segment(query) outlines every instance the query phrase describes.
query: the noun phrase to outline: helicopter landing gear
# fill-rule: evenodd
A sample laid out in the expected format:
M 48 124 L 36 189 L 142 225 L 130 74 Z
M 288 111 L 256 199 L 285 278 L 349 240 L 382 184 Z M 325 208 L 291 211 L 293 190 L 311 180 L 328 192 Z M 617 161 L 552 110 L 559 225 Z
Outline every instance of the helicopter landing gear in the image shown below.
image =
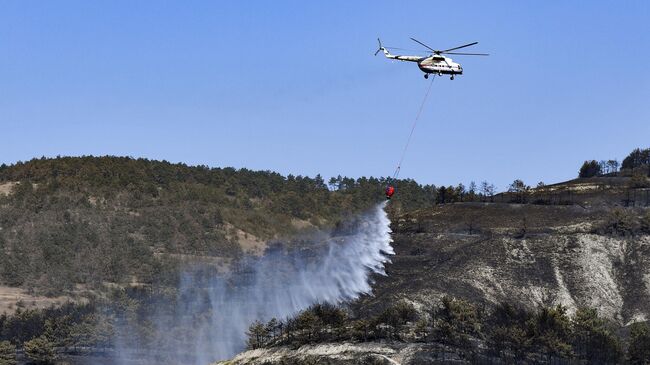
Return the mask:
M 450 80 L 454 80 L 454 75 L 451 75 L 450 78 Z
M 428 73 L 425 73 L 424 76 L 425 79 L 428 79 L 429 75 Z

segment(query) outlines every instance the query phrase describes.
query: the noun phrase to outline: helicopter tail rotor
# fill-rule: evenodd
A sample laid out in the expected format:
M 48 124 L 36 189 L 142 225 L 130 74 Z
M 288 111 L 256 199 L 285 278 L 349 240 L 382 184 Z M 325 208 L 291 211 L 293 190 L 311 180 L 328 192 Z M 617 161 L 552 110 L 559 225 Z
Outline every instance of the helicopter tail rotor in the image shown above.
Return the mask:
M 381 42 L 379 38 L 377 38 L 379 47 L 377 51 L 374 54 L 375 56 L 380 52 L 385 50 L 385 48 L 383 47 Z

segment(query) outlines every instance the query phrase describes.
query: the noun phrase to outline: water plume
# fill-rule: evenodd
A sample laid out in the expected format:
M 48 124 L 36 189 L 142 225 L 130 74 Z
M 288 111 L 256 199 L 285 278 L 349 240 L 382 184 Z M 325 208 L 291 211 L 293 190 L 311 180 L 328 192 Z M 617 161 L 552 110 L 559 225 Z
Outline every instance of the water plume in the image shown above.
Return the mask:
M 167 358 L 173 362 L 205 365 L 216 360 L 226 359 L 245 349 L 247 327 L 255 320 L 267 321 L 272 318 L 284 319 L 318 302 L 338 303 L 350 300 L 371 292 L 371 274 L 384 274 L 384 266 L 392 252 L 389 222 L 383 202 L 367 212 L 346 223 L 344 228 L 327 232 L 318 232 L 305 239 L 310 244 L 287 250 L 282 244 L 270 249 L 262 257 L 245 259 L 228 275 L 219 275 L 197 268 L 183 273 L 172 315 L 155 315 L 151 322 L 156 324 L 156 343 L 169 354 Z

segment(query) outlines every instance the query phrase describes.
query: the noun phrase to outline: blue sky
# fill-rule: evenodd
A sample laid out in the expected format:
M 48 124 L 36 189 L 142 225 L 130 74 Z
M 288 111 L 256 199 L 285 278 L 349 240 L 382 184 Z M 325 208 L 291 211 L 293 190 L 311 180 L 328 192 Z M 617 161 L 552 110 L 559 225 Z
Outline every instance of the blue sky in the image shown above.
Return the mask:
M 532 185 L 541 180 L 550 183 L 575 177 L 583 159 L 623 158 L 633 147 L 650 147 L 650 1 L 478 1 L 474 2 L 310 1 L 108 1 L 4 1 L 0 7 L 0 132 L 0 162 L 9 163 L 34 157 L 64 155 L 127 155 L 195 164 L 275 170 L 284 174 L 370 176 L 391 175 L 427 85 L 416 65 L 373 57 L 378 36 L 388 45 L 418 49 L 408 38 L 413 36 L 436 48 L 447 48 L 473 41 L 481 42 L 471 51 L 492 53 L 490 57 L 453 57 L 464 66 L 465 74 L 451 82 L 447 77 L 436 79 L 403 165 L 402 175 L 423 183 L 450 184 L 487 180 L 502 188 L 517 177 Z

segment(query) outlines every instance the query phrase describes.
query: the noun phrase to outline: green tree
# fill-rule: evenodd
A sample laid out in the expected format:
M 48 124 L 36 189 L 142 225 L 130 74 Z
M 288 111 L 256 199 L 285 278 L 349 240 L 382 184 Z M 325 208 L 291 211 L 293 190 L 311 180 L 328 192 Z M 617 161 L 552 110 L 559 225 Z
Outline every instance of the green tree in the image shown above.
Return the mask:
M 574 340 L 574 348 L 578 355 L 591 363 L 606 364 L 614 364 L 619 362 L 623 355 L 621 345 L 617 338 L 611 332 L 607 327 L 605 321 L 599 317 L 596 310 L 592 308 L 579 308 L 576 312 L 572 319 L 573 334 Z
M 299 338 L 300 342 L 305 342 L 310 343 L 317 339 L 322 323 L 318 317 L 313 311 L 308 309 L 302 312 L 297 316 L 296 320 L 296 324 L 297 328 L 302 336 Z
M 567 309 L 560 305 L 554 308 L 542 308 L 531 321 L 530 326 L 535 338 L 535 344 L 550 357 L 560 357 L 564 358 L 572 356 L 571 335 L 571 321 L 567 314 Z
M 533 340 L 528 334 L 522 323 L 516 323 L 518 324 L 504 325 L 499 325 L 492 329 L 488 342 L 493 350 L 501 357 L 506 358 L 511 356 L 511 354 L 515 356 L 515 360 L 523 360 L 527 351 L 529 350 L 533 342 Z
M 468 192 L 467 190 L 468 195 L 467 200 L 472 201 L 474 201 L 478 192 L 478 188 L 476 183 L 473 181 L 471 181 L 468 187 Z
M 400 339 L 401 333 L 405 328 L 408 322 L 414 322 L 417 318 L 417 313 L 412 304 L 404 301 L 400 301 L 389 307 L 379 314 L 376 320 L 377 324 L 381 326 L 388 326 L 388 338 L 390 339 L 395 338 Z
M 506 302 L 502 302 L 495 307 L 489 319 L 489 326 L 490 330 L 488 342 L 493 350 L 501 356 L 506 358 L 514 355 L 516 360 L 520 361 L 524 359 L 526 353 L 530 351 L 532 345 L 534 340 L 528 329 L 528 324 L 531 318 L 531 314 L 527 311 L 520 307 L 516 307 Z
M 342 309 L 334 305 L 327 303 L 318 303 L 307 309 L 314 313 L 324 327 L 326 334 L 333 334 L 336 336 L 340 336 L 345 329 L 345 326 L 348 319 L 347 313 Z
M 477 334 L 480 330 L 480 326 L 479 315 L 476 306 L 463 299 L 458 299 L 446 296 L 441 299 L 442 306 L 438 312 L 437 317 L 440 319 L 450 322 L 457 331 L 464 334 Z
M 341 188 L 341 183 L 342 179 L 341 175 L 338 175 L 338 177 L 331 177 L 328 182 L 328 185 L 329 189 L 333 191 L 342 189 Z
M 115 334 L 111 318 L 100 316 L 97 314 L 93 314 L 83 318 L 81 321 L 72 325 L 69 331 L 68 337 L 66 340 L 67 344 L 74 347 L 86 347 L 106 348 L 111 346 L 111 341 Z
M 631 152 L 623 161 L 621 165 L 622 169 L 634 169 L 646 165 L 650 165 L 650 148 L 646 149 L 641 149 L 637 148 Z
M 0 341 L 0 365 L 17 365 L 16 351 L 16 347 L 8 341 Z
M 265 326 L 265 330 L 268 336 L 269 334 L 270 336 L 272 341 L 275 341 L 276 336 L 276 332 L 278 328 L 279 324 L 278 320 L 275 318 L 273 318 L 267 322 Z
M 630 332 L 630 340 L 627 355 L 627 359 L 630 364 L 639 365 L 645 365 L 650 364 L 650 328 L 647 323 L 638 322 L 631 325 Z
M 352 322 L 352 332 L 351 334 L 353 338 L 359 341 L 368 341 L 370 336 L 373 325 L 370 320 L 363 319 L 359 319 Z
M 525 184 L 522 180 L 518 179 L 516 179 L 509 185 L 508 192 L 518 193 L 522 193 L 531 188 Z
M 53 342 L 45 336 L 40 336 L 24 343 L 24 347 L 25 355 L 32 363 L 40 365 L 47 365 L 54 364 L 57 358 Z
M 320 174 L 317 174 L 315 178 L 314 179 L 314 188 L 317 189 L 327 189 L 327 186 L 323 178 Z
M 436 202 L 439 204 L 444 204 L 450 201 L 450 196 L 449 196 L 447 188 L 444 186 L 440 186 L 437 191 L 436 196 Z
M 434 339 L 447 343 L 463 347 L 470 346 L 469 337 L 476 335 L 480 335 L 480 325 L 479 314 L 476 307 L 472 304 L 462 299 L 458 299 L 447 296 L 442 298 L 440 307 L 434 309 L 432 316 L 434 320 Z
M 248 337 L 247 346 L 250 349 L 256 349 L 264 346 L 265 343 L 268 336 L 267 328 L 265 326 L 261 321 L 257 320 L 252 323 L 249 327 L 247 334 Z
M 602 172 L 600 164 L 595 160 L 590 160 L 592 161 L 585 161 L 581 167 L 579 173 L 579 177 L 582 178 L 588 178 L 600 175 Z
M 9 339 L 12 343 L 19 344 L 42 334 L 44 325 L 44 321 L 42 312 L 37 310 L 23 310 L 17 307 L 15 314 L 7 318 L 3 331 L 5 338 Z
M 467 192 L 466 188 L 463 183 L 459 183 L 455 188 L 454 190 L 456 195 L 459 197 L 460 201 L 463 201 L 463 199 L 465 195 Z

